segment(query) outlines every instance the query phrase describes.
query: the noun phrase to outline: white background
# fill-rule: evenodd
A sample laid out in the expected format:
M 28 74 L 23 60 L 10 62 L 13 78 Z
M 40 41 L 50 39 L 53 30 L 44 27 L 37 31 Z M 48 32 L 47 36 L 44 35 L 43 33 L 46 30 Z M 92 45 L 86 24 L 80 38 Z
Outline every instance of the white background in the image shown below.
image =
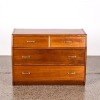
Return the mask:
M 12 33 L 14 28 L 30 28 L 34 29 L 47 28 L 54 28 L 59 29 L 64 28 L 62 29 L 73 28 L 83 28 L 87 34 L 87 54 L 90 55 L 100 55 L 100 0 L 0 0 L 0 55 L 11 55 L 11 35 Z

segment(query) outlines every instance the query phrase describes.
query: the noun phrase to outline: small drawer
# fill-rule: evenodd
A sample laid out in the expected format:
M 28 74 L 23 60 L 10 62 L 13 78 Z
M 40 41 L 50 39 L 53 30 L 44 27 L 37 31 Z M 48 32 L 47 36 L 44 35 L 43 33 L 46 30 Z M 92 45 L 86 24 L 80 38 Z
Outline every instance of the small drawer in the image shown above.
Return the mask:
M 48 47 L 48 37 L 46 36 L 30 36 L 24 37 L 26 36 L 13 36 L 13 47 Z
M 84 76 L 85 70 L 84 66 L 74 66 L 70 67 L 66 66 L 14 66 L 13 69 L 13 76 L 14 82 L 26 82 L 41 81 L 57 81 L 55 80 L 60 81 L 64 81 L 62 80 L 69 81 L 82 81 L 84 80 Z
M 21 49 L 14 49 L 13 52 L 13 64 L 16 65 L 70 65 L 68 66 L 76 65 L 74 66 L 79 65 L 84 65 L 85 63 L 85 50 L 82 50 L 78 49 L 74 50 L 68 49 L 69 50 L 63 49 L 40 49 L 42 50 L 38 49 L 23 49 L 25 50 Z
M 51 39 L 51 47 L 85 47 L 86 46 L 85 43 L 86 40 L 85 36 L 51 36 L 50 41 Z

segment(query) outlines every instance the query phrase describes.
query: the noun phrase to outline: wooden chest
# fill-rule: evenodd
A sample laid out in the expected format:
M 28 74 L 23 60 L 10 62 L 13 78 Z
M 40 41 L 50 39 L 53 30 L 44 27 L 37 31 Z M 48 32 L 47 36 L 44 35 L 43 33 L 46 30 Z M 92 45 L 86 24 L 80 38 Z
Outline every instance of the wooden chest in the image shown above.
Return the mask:
M 86 55 L 87 45 L 86 40 L 87 36 L 83 29 L 14 29 L 12 36 L 12 64 L 13 80 L 13 84 L 16 85 L 35 84 L 78 84 L 83 85 L 85 84 L 86 74 Z

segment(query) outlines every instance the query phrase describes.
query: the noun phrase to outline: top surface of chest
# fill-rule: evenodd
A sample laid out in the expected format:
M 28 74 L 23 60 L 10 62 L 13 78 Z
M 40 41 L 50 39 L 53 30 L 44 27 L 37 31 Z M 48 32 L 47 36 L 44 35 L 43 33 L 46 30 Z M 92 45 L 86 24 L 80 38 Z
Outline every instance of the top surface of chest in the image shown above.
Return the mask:
M 63 34 L 68 35 L 68 34 L 71 35 L 69 34 L 73 35 L 71 34 L 76 35 L 85 35 L 86 34 L 83 29 L 14 29 L 13 34 L 14 35 L 20 35 L 24 34 L 29 35 L 30 33 L 30 35 L 34 34 L 35 35 L 39 34 L 50 35 L 58 35 L 56 34 L 61 35 L 65 35 Z

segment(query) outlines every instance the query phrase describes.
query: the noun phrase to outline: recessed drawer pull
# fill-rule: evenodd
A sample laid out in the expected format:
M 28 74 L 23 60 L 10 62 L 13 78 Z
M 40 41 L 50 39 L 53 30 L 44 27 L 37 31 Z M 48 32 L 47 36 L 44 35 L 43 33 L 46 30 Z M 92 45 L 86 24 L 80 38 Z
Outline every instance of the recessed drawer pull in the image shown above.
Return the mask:
M 72 43 L 72 41 L 64 41 L 64 43 Z
M 76 74 L 76 72 L 69 72 L 66 74 Z
M 22 72 L 23 75 L 27 75 L 26 74 L 28 75 L 32 73 L 30 72 Z
M 35 43 L 37 41 L 27 41 L 27 43 Z
M 30 56 L 22 56 L 22 59 L 30 59 Z
M 76 58 L 76 56 L 68 56 L 68 58 Z

